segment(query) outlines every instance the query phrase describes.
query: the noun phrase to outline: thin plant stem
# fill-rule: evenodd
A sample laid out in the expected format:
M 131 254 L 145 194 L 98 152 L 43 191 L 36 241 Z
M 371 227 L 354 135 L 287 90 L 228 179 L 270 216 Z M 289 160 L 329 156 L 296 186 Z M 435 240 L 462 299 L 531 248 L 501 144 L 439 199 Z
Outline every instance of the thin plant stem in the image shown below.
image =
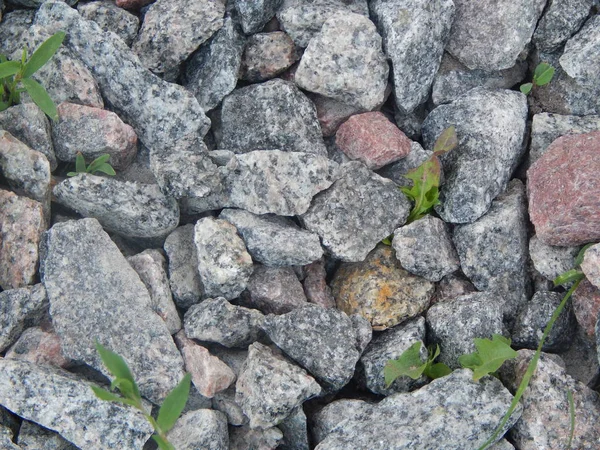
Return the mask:
M 567 397 L 569 406 L 570 424 L 570 430 L 569 437 L 567 445 L 567 449 L 572 449 L 572 443 L 574 435 L 575 427 L 575 411 L 573 395 L 572 391 L 568 389 L 567 393 Z

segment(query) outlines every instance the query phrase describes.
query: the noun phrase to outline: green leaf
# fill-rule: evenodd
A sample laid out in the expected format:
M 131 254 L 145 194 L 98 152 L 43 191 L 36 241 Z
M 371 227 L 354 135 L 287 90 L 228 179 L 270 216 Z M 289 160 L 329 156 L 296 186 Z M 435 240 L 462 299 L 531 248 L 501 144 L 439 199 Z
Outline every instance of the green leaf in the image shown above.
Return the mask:
M 72 177 L 77 175 L 79 173 L 75 172 L 68 172 L 67 175 L 68 177 Z
M 108 175 L 114 176 L 116 173 L 112 167 L 108 164 L 105 163 L 96 169 L 96 171 L 102 172 Z
M 523 94 L 528 95 L 531 91 L 533 87 L 533 83 L 525 83 L 520 86 L 520 90 Z
M 117 388 L 121 393 L 124 396 L 129 399 L 138 399 L 138 397 L 136 396 L 134 387 L 130 380 L 125 379 L 121 378 L 115 378 L 111 384 L 111 389 Z
M 191 376 L 188 372 L 181 381 L 171 392 L 165 399 L 161 407 L 160 407 L 157 419 L 157 424 L 164 433 L 168 432 L 175 424 L 186 404 L 189 395 Z
M 23 78 L 21 82 L 36 105 L 47 115 L 53 120 L 58 120 L 58 113 L 54 103 L 43 86 L 36 81 L 30 78 Z
M 392 244 L 393 235 L 392 235 L 383 239 L 381 242 L 385 245 L 391 246 Z
M 19 61 L 8 61 L 0 63 L 0 79 L 15 75 L 19 72 L 21 66 Z
M 152 436 L 153 440 L 157 443 L 160 450 L 176 450 L 174 446 L 165 439 L 164 439 L 156 434 Z
M 96 386 L 91 386 L 91 388 L 97 397 L 102 400 L 116 402 L 132 406 L 136 406 L 136 403 L 132 400 L 120 397 L 106 390 Z
M 94 173 L 94 172 L 99 169 L 97 168 L 104 164 L 110 159 L 110 155 L 108 154 L 103 154 L 91 162 L 86 171 L 89 173 Z
M 76 173 L 82 173 L 86 172 L 85 158 L 81 152 L 77 152 L 75 161 L 76 169 L 75 168 Z
M 114 377 L 130 381 L 132 385 L 133 392 L 136 399 L 140 398 L 139 390 L 134 380 L 130 370 L 123 358 L 119 355 L 103 347 L 100 343 L 96 341 L 96 348 L 105 366 Z
M 542 62 L 536 68 L 534 72 L 533 82 L 538 86 L 543 86 L 549 83 L 552 79 L 556 70 L 548 63 Z
M 517 356 L 517 352 L 510 347 L 510 340 L 498 334 L 493 334 L 492 340 L 488 339 L 475 338 L 474 341 L 478 352 L 462 356 L 458 359 L 462 366 L 473 370 L 473 380 L 477 381 L 484 376 L 497 371 L 504 362 Z
M 589 243 L 584 246 L 579 252 L 574 262 L 575 266 L 575 268 L 579 268 L 579 267 L 582 263 L 587 249 L 596 244 L 592 243 Z
M 29 78 L 38 70 L 49 61 L 61 45 L 65 37 L 65 33 L 61 31 L 55 34 L 49 38 L 36 49 L 25 66 L 25 69 L 23 75 L 24 78 Z
M 432 379 L 437 379 L 449 375 L 453 371 L 446 364 L 442 363 L 435 363 L 428 366 L 424 372 L 425 375 Z
M 458 145 L 458 140 L 454 124 L 444 130 L 435 142 L 433 150 L 435 155 L 439 156 L 452 150 Z
M 584 273 L 580 270 L 572 269 L 563 273 L 554 279 L 553 282 L 555 287 L 577 281 L 578 280 L 584 278 Z
M 400 376 L 407 376 L 413 379 L 418 379 L 423 373 L 427 365 L 427 362 L 423 363 L 420 355 L 421 343 L 419 340 L 402 353 L 400 357 L 395 360 L 391 360 L 387 362 L 384 368 L 384 377 L 387 388 Z

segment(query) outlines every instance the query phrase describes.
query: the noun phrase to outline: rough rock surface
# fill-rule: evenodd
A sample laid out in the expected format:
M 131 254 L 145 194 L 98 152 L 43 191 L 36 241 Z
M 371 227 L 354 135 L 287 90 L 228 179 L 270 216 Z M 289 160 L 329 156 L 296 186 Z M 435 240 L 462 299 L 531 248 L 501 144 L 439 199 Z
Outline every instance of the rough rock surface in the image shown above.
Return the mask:
M 544 243 L 534 234 L 529 241 L 529 254 L 535 268 L 538 272 L 548 280 L 552 281 L 558 276 L 574 267 L 575 259 L 579 252 L 580 247 L 563 247 L 551 246 Z
M 395 182 L 399 186 L 412 186 L 413 181 L 404 176 L 411 170 L 419 166 L 433 154 L 433 150 L 425 150 L 417 141 L 411 141 L 411 148 L 409 153 L 406 157 L 387 166 L 378 171 L 378 174 Z
M 582 25 L 587 18 L 594 0 L 553 0 L 549 4 L 537 25 L 532 41 L 540 51 L 547 52 L 556 50 L 566 41 L 581 28 Z
M 438 69 L 450 32 L 454 17 L 454 4 L 452 0 L 403 0 L 392 2 L 381 0 L 370 1 L 370 10 L 378 29 L 382 36 L 385 53 L 391 61 L 393 70 L 396 104 L 402 113 L 410 113 L 427 100 L 434 77 Z
M 187 309 L 194 304 L 199 302 L 203 293 L 203 288 L 198 269 L 198 264 L 197 251 L 194 242 L 194 224 L 187 224 L 174 230 L 165 240 L 164 247 L 168 260 L 169 281 L 174 301 L 180 308 Z
M 595 43 L 600 39 L 600 17 L 592 16 L 585 24 L 581 30 L 566 43 L 563 54 L 559 60 L 561 67 L 566 73 L 580 84 L 586 86 L 594 86 L 598 84 L 597 74 L 600 69 L 600 54 Z
M 309 450 L 309 445 L 307 429 L 307 418 L 301 406 L 293 412 L 283 421 L 277 426 L 283 433 L 284 437 L 280 447 L 281 450 Z
M 50 314 L 66 357 L 83 362 L 108 375 L 95 347 L 96 340 L 106 347 L 122 356 L 128 363 L 143 395 L 158 403 L 174 388 L 183 376 L 183 362 L 165 323 L 150 308 L 151 301 L 146 288 L 119 250 L 95 219 L 81 219 L 55 224 L 46 234 L 43 244 L 44 254 L 40 269 L 41 276 L 50 302 Z
M 436 291 L 431 301 L 432 304 L 451 300 L 459 296 L 471 293 L 477 291 L 473 284 L 461 275 L 457 274 L 452 274 L 444 277 L 440 281 L 436 286 Z
M 282 421 L 306 400 L 321 393 L 321 388 L 317 382 L 302 369 L 291 363 L 284 357 L 276 353 L 268 347 L 258 343 L 253 343 L 249 348 L 248 357 L 243 366 L 236 385 L 236 399 L 249 419 L 250 428 L 266 428 L 276 425 Z
M 282 2 L 282 0 L 234 0 L 233 2 L 243 29 L 244 33 L 249 34 L 253 34 L 261 30 L 271 19 L 275 14 Z
M 446 222 L 457 223 L 470 223 L 482 216 L 488 209 L 493 199 L 504 190 L 524 151 L 523 143 L 527 113 L 527 104 L 525 95 L 512 91 L 477 88 L 468 92 L 449 105 L 441 105 L 430 113 L 423 124 L 423 138 L 427 148 L 432 148 L 435 141 L 445 128 L 455 124 L 459 143 L 457 148 L 442 156 L 445 178 L 445 183 L 440 189 L 440 199 L 443 204 L 436 206 L 436 211 Z
M 252 82 L 259 82 L 268 80 L 283 72 L 293 64 L 298 59 L 293 41 L 286 33 L 277 30 L 276 32 L 255 34 L 248 38 L 244 52 L 241 70 L 242 72 L 242 79 Z
M 378 242 L 389 235 L 399 226 L 405 222 L 410 210 L 410 202 L 393 182 L 370 171 L 360 162 L 352 162 L 344 165 L 340 170 L 342 176 L 327 190 L 315 196 L 310 207 L 301 219 L 307 229 L 316 233 L 320 236 L 323 245 L 332 256 L 343 261 L 362 261 Z
M 83 216 L 96 218 L 106 229 L 127 237 L 136 238 L 163 238 L 176 228 L 179 222 L 179 207 L 173 198 L 165 196 L 156 185 L 144 185 L 136 183 L 123 182 L 110 178 L 86 174 L 79 174 L 62 182 L 54 188 L 53 192 L 58 202 L 78 212 Z
M 451 239 L 447 225 L 441 220 L 431 215 L 427 215 L 418 220 L 395 230 L 392 245 L 396 253 L 396 257 L 400 262 L 403 268 L 412 273 L 433 282 L 440 281 L 443 277 L 452 273 L 460 268 L 458 256 Z
M 345 263 L 337 270 L 331 285 L 336 302 L 338 308 L 348 314 L 359 314 L 369 320 L 374 329 L 379 331 L 396 325 L 418 315 L 427 309 L 435 289 L 433 284 L 422 278 L 412 275 L 403 269 L 393 254 L 393 250 L 388 246 L 380 245 L 368 255 L 363 262 L 351 263 Z
M 539 239 L 548 245 L 565 246 L 572 246 L 600 240 L 600 207 L 598 200 L 600 189 L 600 181 L 596 175 L 600 170 L 600 131 L 585 134 L 561 137 L 553 142 L 541 158 L 536 161 L 527 172 L 528 180 L 529 213 Z
M 26 360 L 34 364 L 51 365 L 58 367 L 66 367 L 72 362 L 63 356 L 61 348 L 60 340 L 57 334 L 53 332 L 46 331 L 41 327 L 30 327 L 24 330 L 19 338 L 11 348 L 5 353 L 5 358 L 12 359 Z
M 234 225 L 244 241 L 249 252 L 254 260 L 268 266 L 281 266 L 304 265 L 309 264 L 321 258 L 323 252 L 318 235 L 299 228 L 290 220 L 282 217 L 271 215 L 256 215 L 240 209 L 224 209 L 218 217 L 226 220 Z
M 253 270 L 253 265 L 251 257 L 247 251 L 243 241 L 237 234 L 235 227 L 225 220 L 208 217 L 199 220 L 195 225 L 194 238 L 198 260 L 198 270 L 204 289 L 204 297 L 222 296 L 229 300 L 236 298 L 245 288 Z
M 15 289 L 10 289 L 0 292 L 0 351 L 3 352 L 16 341 L 24 329 L 39 324 L 46 313 L 48 308 L 48 300 L 45 289 L 40 283 L 36 285 Z
M 600 289 L 600 244 L 595 244 L 587 249 L 584 254 L 584 258 L 581 264 L 581 269 L 584 273 L 589 281 L 595 286 Z
M 18 449 L 30 449 L 51 450 L 78 450 L 78 447 L 77 447 L 66 440 L 57 433 L 28 420 L 23 420 L 20 427 L 17 442 L 19 446 Z
M 324 96 L 312 93 L 306 94 L 316 107 L 317 115 L 321 128 L 322 133 L 324 137 L 334 136 L 340 125 L 344 122 L 351 116 L 360 112 L 360 108 L 346 104 Z
M 178 450 L 195 450 L 199 449 L 216 450 L 229 450 L 229 438 L 227 428 L 227 420 L 223 413 L 207 409 L 200 409 L 193 411 L 187 412 L 180 417 L 173 428 L 167 435 L 170 443 Z
M 326 308 L 330 308 L 335 307 L 335 300 L 331 292 L 331 289 L 327 282 L 327 275 L 323 258 L 303 267 L 305 278 L 302 280 L 303 284 L 304 292 L 308 301 Z
M 578 322 L 588 336 L 592 338 L 597 335 L 595 331 L 597 322 L 600 315 L 600 290 L 594 286 L 585 278 L 573 294 L 572 299 L 574 312 Z
M 323 308 L 316 305 L 309 304 L 304 307 L 279 316 L 270 315 L 266 317 L 262 327 L 270 339 L 289 356 L 307 370 L 320 381 L 330 390 L 338 390 L 348 383 L 352 377 L 358 360 L 363 349 L 358 347 L 357 329 L 350 318 L 345 313 L 333 308 Z
M 276 427 L 272 427 L 264 429 L 260 428 L 252 429 L 245 425 L 240 427 L 230 427 L 230 445 L 229 450 L 246 450 L 249 448 L 254 448 L 262 450 L 276 450 L 283 437 L 282 432 Z
M 284 314 L 306 305 L 307 301 L 301 284 L 292 268 L 288 267 L 273 267 L 258 266 L 254 271 L 248 283 L 246 294 L 244 301 L 248 306 L 258 309 L 265 314 Z
M 111 31 L 115 33 L 130 47 L 137 35 L 140 21 L 137 16 L 117 6 L 112 1 L 104 0 L 99 1 L 84 3 L 78 3 L 77 8 L 78 12 L 86 19 L 95 21 L 102 29 L 105 32 Z
M 315 107 L 293 83 L 278 79 L 237 89 L 224 99 L 221 114 L 223 137 L 219 144 L 220 149 L 232 150 L 237 153 L 243 153 L 255 150 L 278 150 L 312 153 L 320 155 L 326 155 Z
M 365 16 L 348 12 L 337 12 L 323 24 L 321 31 L 309 43 L 302 57 L 295 75 L 295 82 L 303 89 L 323 95 L 368 111 L 375 109 L 384 102 L 389 69 L 381 48 L 381 38 L 377 33 L 375 25 Z
M 67 372 L 60 372 L 49 366 L 35 365 L 25 361 L 0 358 L 0 384 L 4 387 L 0 392 L 0 404 L 13 411 L 22 418 L 35 422 L 45 427 L 56 431 L 79 447 L 92 450 L 102 450 L 108 448 L 117 448 L 125 450 L 140 449 L 152 433 L 152 429 L 141 413 L 127 406 L 111 402 L 102 401 L 95 396 L 88 383 L 79 380 Z

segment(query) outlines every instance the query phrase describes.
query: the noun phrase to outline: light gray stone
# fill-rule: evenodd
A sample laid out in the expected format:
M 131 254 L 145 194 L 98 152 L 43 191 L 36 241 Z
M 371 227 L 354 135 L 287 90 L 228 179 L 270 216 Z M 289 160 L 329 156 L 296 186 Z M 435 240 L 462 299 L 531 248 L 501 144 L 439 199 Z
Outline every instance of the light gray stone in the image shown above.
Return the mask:
M 258 309 L 265 314 L 284 314 L 289 312 L 294 309 L 300 308 L 307 304 L 307 300 L 304 293 L 302 286 L 293 269 L 289 267 L 273 267 L 258 266 L 255 269 L 248 283 L 247 289 L 243 296 L 244 302 L 247 306 Z
M 200 449 L 211 450 L 229 450 L 229 440 L 226 417 L 223 413 L 207 409 L 201 409 L 194 411 L 188 412 L 179 418 L 174 426 L 167 435 L 170 443 L 178 450 L 196 450 Z
M 570 38 L 574 34 L 579 30 L 587 18 L 594 0 L 552 0 L 549 3 L 535 30 L 532 41 L 540 51 L 548 52 L 556 50 Z
M 590 283 L 600 289 L 600 244 L 595 244 L 587 249 L 585 252 L 583 261 L 580 266 L 582 270 L 590 282 Z
M 523 94 L 506 90 L 489 90 L 482 88 L 474 88 L 450 104 L 439 106 L 430 113 L 423 124 L 423 137 L 426 148 L 433 148 L 434 143 L 443 130 L 451 125 L 455 125 L 459 143 L 457 147 L 441 157 L 445 175 L 445 182 L 440 189 L 440 199 L 442 203 L 435 208 L 444 221 L 454 223 L 470 223 L 482 216 L 489 208 L 493 199 L 505 189 L 513 171 L 517 166 L 524 151 L 523 143 L 527 114 L 527 101 Z
M 11 0 L 11 3 L 13 3 L 22 7 L 31 8 L 39 8 L 40 6 L 43 2 L 43 0 Z M 70 6 L 73 6 L 79 0 L 60 0 L 63 1 Z
M 544 243 L 534 234 L 529 241 L 529 254 L 535 268 L 540 274 L 548 280 L 552 281 L 558 276 L 574 267 L 575 259 L 581 247 L 561 247 L 551 246 Z
M 229 450 L 246 450 L 249 448 L 253 448 L 263 450 L 276 450 L 283 437 L 282 433 L 277 427 L 273 427 L 265 429 L 258 428 L 252 429 L 247 426 L 243 426 L 239 427 L 230 427 L 230 445 Z
M 43 258 L 40 269 L 42 281 L 47 291 L 50 304 L 50 313 L 55 330 L 60 337 L 63 351 L 66 357 L 84 362 L 104 374 L 108 374 L 95 348 L 96 341 L 122 356 L 128 363 L 143 395 L 152 401 L 160 403 L 183 377 L 183 361 L 163 320 L 150 309 L 151 300 L 147 290 L 137 274 L 95 219 L 81 219 L 56 224 L 46 234 L 43 244 Z
M 559 60 L 561 66 L 566 73 L 580 84 L 584 86 L 598 86 L 599 82 L 598 77 L 598 72 L 600 69 L 600 53 L 597 48 L 596 42 L 600 39 L 600 17 L 592 16 L 577 34 L 567 41 L 565 45 L 563 54 Z
M 244 32 L 248 35 L 258 32 L 267 24 L 275 14 L 282 2 L 282 0 L 233 0 L 234 5 L 239 17 L 238 19 L 240 22 Z
M 0 52 L 5 55 L 11 54 L 18 50 L 21 43 L 21 37 L 29 28 L 33 22 L 36 10 L 17 9 L 4 15 L 3 19 L 0 23 Z
M 0 352 L 2 352 L 15 343 L 25 328 L 38 325 L 47 313 L 48 309 L 48 299 L 43 285 L 37 283 L 37 285 L 16 289 L 10 289 L 0 292 Z
M 138 17 L 122 8 L 115 5 L 115 3 L 109 0 L 102 0 L 86 3 L 78 3 L 77 8 L 78 12 L 86 19 L 95 21 L 101 27 L 104 32 L 113 32 L 119 36 L 128 46 L 131 46 L 134 40 L 137 35 L 140 22 Z

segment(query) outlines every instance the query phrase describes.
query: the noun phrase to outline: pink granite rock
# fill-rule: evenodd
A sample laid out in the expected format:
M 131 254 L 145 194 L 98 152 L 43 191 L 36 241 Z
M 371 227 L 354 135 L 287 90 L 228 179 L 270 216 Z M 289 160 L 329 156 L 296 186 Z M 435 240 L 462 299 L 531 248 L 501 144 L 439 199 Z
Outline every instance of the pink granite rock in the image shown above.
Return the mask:
M 39 260 L 39 245 L 42 233 L 46 227 L 43 210 L 41 203 L 25 197 L 21 197 L 11 192 L 0 189 L 0 287 L 5 290 L 18 288 L 34 283 Z
M 293 41 L 287 34 L 281 31 L 269 33 L 258 33 L 249 37 L 245 48 L 242 63 L 242 79 L 254 82 L 264 81 L 274 77 L 289 68 L 298 58 Z
M 305 276 L 303 283 L 304 292 L 308 301 L 326 308 L 332 308 L 336 307 L 335 301 L 330 288 L 327 284 L 326 279 L 326 272 L 323 257 L 321 259 L 303 267 L 304 268 Z
M 528 180 L 529 211 L 531 220 L 535 226 L 537 237 L 547 244 L 557 246 L 571 246 L 600 240 L 600 177 L 600 131 L 585 134 L 561 136 L 552 143 L 542 157 L 535 162 L 527 172 Z
M 595 327 L 600 311 L 600 290 L 594 286 L 586 279 L 584 279 L 573 294 L 572 299 L 573 307 L 576 318 L 578 322 L 587 335 L 591 337 L 595 337 Z
M 183 356 L 186 371 L 190 373 L 192 378 L 192 382 L 199 392 L 206 397 L 211 398 L 217 393 L 226 389 L 236 380 L 236 376 L 232 369 L 218 358 L 211 355 L 207 349 L 197 344 L 192 340 L 187 338 L 184 331 L 181 331 L 175 335 L 175 340 Z
M 362 114 L 354 115 L 340 126 L 336 134 L 336 144 L 349 158 L 363 162 L 368 168 L 375 170 L 405 157 L 410 153 L 411 143 L 409 138 L 380 112 L 369 112 Z
M 587 249 L 585 253 L 581 268 L 584 273 L 589 281 L 596 287 L 600 289 L 600 244 L 596 244 Z
M 70 360 L 63 355 L 59 338 L 57 334 L 53 332 L 45 331 L 40 327 L 33 327 L 24 330 L 17 342 L 8 350 L 5 357 L 11 359 L 16 359 L 25 360 L 37 364 L 45 364 L 60 367 L 66 367 L 70 364 Z

